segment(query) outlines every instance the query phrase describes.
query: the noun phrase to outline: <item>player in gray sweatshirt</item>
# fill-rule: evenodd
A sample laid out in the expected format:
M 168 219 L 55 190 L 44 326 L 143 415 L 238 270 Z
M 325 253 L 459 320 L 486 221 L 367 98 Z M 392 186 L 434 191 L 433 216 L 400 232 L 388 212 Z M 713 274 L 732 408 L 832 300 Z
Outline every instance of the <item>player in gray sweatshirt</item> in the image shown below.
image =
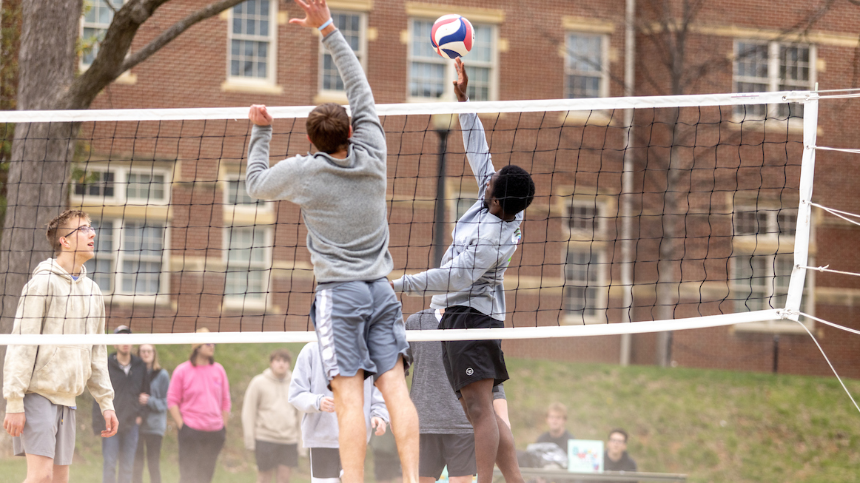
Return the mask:
M 528 172 L 517 166 L 506 166 L 497 172 L 493 166 L 483 127 L 476 113 L 459 114 L 467 157 L 479 186 L 478 199 L 456 223 L 452 243 L 441 261 L 441 267 L 415 275 L 407 275 L 392 282 L 393 289 L 413 295 L 433 294 L 431 308 L 446 309 L 439 325 L 439 329 L 504 328 L 505 305 L 503 277 L 521 238 L 520 225 L 524 217 L 523 211 L 534 199 L 535 186 Z M 517 463 L 513 437 L 509 427 L 494 411 L 492 388 L 508 379 L 500 340 L 480 341 L 446 341 L 442 343 L 444 367 L 452 388 L 458 396 L 474 429 L 478 483 L 491 483 L 493 476 L 493 467 L 496 462 L 508 483 L 523 482 Z M 458 80 L 454 81 L 455 92 L 460 102 L 467 102 L 468 79 L 463 61 L 456 59 Z
M 263 106 L 252 106 L 248 117 L 254 125 L 250 142 L 246 183 L 249 197 L 267 200 L 287 200 L 299 205 L 308 231 L 307 241 L 317 285 L 311 316 L 321 345 L 321 361 L 334 396 L 340 430 L 340 454 L 344 470 L 343 483 L 362 483 L 366 446 L 362 410 L 364 377 L 373 377 L 389 408 L 406 483 L 418 483 L 418 418 L 405 383 L 405 354 L 408 347 L 400 304 L 386 278 L 394 266 L 388 248 L 389 236 L 385 201 L 387 185 L 386 159 L 387 153 L 384 131 L 377 115 L 371 90 L 358 59 L 339 31 L 334 26 L 325 0 L 294 1 L 306 14 L 305 19 L 292 19 L 290 23 L 319 29 L 343 80 L 353 116 L 351 124 L 345 109 L 337 104 L 323 104 L 309 114 L 306 125 L 309 139 L 318 152 L 285 159 L 270 168 L 269 157 L 272 118 Z

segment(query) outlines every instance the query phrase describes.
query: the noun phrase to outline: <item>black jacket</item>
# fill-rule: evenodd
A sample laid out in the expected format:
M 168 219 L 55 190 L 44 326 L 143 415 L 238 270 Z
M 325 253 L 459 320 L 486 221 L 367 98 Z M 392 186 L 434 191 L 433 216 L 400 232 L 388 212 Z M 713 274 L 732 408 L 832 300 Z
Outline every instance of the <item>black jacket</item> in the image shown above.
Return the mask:
M 146 365 L 138 356 L 131 355 L 131 366 L 127 376 L 117 361 L 117 354 L 113 353 L 108 356 L 108 366 L 111 383 L 115 392 L 114 403 L 117 419 L 118 417 L 120 431 L 127 429 L 136 424 L 136 418 L 143 415 L 145 406 L 139 405 L 139 397 L 141 393 L 149 393 L 149 380 Z M 93 431 L 97 436 L 105 427 L 105 421 L 98 404 L 94 402 L 93 406 L 92 423 Z

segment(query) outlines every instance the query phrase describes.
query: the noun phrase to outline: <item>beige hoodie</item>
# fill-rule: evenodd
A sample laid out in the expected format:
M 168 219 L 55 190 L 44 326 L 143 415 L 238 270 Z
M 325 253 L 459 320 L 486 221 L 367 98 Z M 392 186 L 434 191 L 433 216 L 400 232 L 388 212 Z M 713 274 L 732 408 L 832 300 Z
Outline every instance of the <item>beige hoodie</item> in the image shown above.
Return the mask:
M 106 347 L 102 345 L 60 345 L 20 346 L 10 345 L 6 353 L 3 376 L 3 395 L 7 402 L 6 412 L 11 413 L 24 413 L 23 396 L 28 393 L 35 393 L 43 396 L 56 405 L 76 406 L 75 398 L 87 387 L 103 411 L 114 409 L 113 402 L 114 394 L 108 372 Z M 30 281 L 25 285 L 18 303 L 12 334 L 102 334 L 105 330 L 105 309 L 102 294 L 97 284 L 87 277 L 84 266 L 77 281 L 53 259 L 48 259 L 37 266 Z
M 256 440 L 282 444 L 299 444 L 301 418 L 298 411 L 288 400 L 289 388 L 292 376 L 289 371 L 283 379 L 278 379 L 268 367 L 263 373 L 254 377 L 250 383 L 244 397 L 242 412 L 242 421 L 244 433 L 245 447 L 250 450 L 254 450 Z

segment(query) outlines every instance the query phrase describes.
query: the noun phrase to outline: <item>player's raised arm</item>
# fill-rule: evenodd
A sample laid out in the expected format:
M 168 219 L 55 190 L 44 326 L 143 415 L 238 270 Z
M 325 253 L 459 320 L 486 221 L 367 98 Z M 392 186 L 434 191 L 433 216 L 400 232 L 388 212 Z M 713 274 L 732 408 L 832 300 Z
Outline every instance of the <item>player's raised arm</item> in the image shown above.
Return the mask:
M 483 197 L 487 182 L 495 170 L 493 166 L 483 126 L 476 113 L 461 113 L 459 116 L 467 157 L 479 188 L 478 196 Z M 458 79 L 453 81 L 455 93 L 459 102 L 467 102 L 468 76 L 463 61 L 458 57 L 455 62 Z
M 273 167 L 269 167 L 269 156 L 273 117 L 268 113 L 265 105 L 251 105 L 249 112 L 249 119 L 253 125 L 248 151 L 248 163 L 246 171 L 246 191 L 251 198 L 265 200 L 294 199 L 301 185 L 302 177 L 300 173 L 296 172 L 297 164 L 293 158 L 283 160 Z
M 343 81 L 351 109 L 353 134 L 352 139 L 362 148 L 369 150 L 384 166 L 386 149 L 384 132 L 375 109 L 375 104 L 371 90 L 361 65 L 352 49 L 334 25 L 327 6 L 324 0 L 310 1 L 294 0 L 297 5 L 304 10 L 306 17 L 302 19 L 291 19 L 290 23 L 311 28 L 322 28 L 323 44 L 330 52 Z

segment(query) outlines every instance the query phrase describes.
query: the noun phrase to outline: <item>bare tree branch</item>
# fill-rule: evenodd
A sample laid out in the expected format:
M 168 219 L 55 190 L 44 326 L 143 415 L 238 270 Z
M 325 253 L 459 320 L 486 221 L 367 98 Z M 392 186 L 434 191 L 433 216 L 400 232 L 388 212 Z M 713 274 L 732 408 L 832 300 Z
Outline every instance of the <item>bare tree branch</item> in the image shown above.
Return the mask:
M 192 26 L 201 21 L 219 14 L 223 11 L 228 9 L 246 0 L 221 0 L 205 7 L 187 16 L 173 25 L 141 49 L 126 58 L 122 65 L 121 72 L 124 72 L 144 61 L 167 44 L 176 38 Z
M 103 0 L 104 5 L 107 6 L 115 15 L 117 12 L 117 11 L 114 6 L 110 3 L 110 0 Z

